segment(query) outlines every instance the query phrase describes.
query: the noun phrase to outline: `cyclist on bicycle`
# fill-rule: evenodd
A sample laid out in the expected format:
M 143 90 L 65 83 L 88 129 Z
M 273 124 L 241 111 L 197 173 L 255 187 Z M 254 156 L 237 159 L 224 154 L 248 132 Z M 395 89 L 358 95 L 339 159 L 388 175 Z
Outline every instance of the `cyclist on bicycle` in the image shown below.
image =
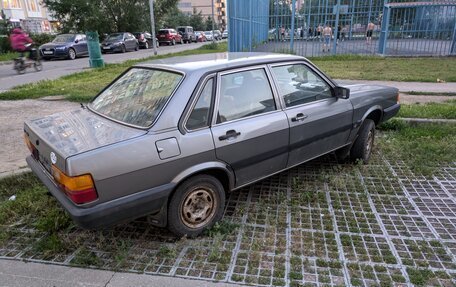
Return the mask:
M 33 40 L 23 31 L 21 27 L 18 27 L 13 29 L 10 36 L 10 40 L 11 46 L 13 50 L 20 53 L 20 57 L 24 57 L 24 52 L 29 52 L 29 54 L 28 58 L 33 61 L 31 45 L 26 45 L 33 42 Z

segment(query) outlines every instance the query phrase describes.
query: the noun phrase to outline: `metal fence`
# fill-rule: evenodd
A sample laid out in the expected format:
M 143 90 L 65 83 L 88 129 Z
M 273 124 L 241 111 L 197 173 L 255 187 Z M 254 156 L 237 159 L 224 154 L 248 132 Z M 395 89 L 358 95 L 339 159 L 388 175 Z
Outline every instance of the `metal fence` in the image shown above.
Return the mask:
M 256 51 L 293 53 L 306 56 L 318 56 L 340 54 L 352 54 L 398 56 L 439 56 L 456 55 L 456 0 L 417 2 L 407 2 L 403 0 L 391 2 L 387 0 L 305 0 L 228 0 L 228 11 L 230 36 L 229 41 L 229 51 Z

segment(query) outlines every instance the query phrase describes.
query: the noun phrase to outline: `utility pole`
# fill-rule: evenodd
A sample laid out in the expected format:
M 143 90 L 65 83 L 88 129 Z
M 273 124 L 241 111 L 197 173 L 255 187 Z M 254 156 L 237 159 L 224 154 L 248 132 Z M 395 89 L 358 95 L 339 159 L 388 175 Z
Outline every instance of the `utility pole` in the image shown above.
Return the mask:
M 215 40 L 214 25 L 215 20 L 214 13 L 214 1 L 216 0 L 211 0 L 212 16 L 212 35 L 213 41 L 215 44 Z
M 155 31 L 154 9 L 153 11 L 153 0 L 149 0 L 150 11 L 151 25 L 151 29 L 152 39 L 154 55 L 157 55 L 156 36 Z

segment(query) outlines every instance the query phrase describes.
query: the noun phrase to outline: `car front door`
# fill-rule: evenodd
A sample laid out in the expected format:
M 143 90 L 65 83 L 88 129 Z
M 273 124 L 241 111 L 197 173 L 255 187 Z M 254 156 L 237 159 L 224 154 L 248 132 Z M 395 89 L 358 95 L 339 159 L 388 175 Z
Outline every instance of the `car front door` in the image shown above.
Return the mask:
M 288 155 L 288 147 L 289 129 L 286 114 L 281 110 L 270 84 L 268 73 L 265 66 L 239 70 L 223 72 L 218 74 L 217 101 L 213 119 L 212 132 L 217 158 L 229 164 L 235 172 L 237 187 L 267 176 L 285 168 Z
M 285 64 L 275 65 L 271 67 L 272 72 L 282 103 L 285 108 L 284 110 L 287 115 L 290 127 L 290 150 L 288 162 L 288 167 L 296 165 L 302 162 L 316 157 L 336 149 L 346 144 L 352 127 L 353 107 L 349 99 L 335 98 L 332 86 L 316 71 L 311 66 L 304 63 L 294 63 L 292 64 Z
M 83 55 L 88 53 L 88 49 L 87 45 L 86 36 L 84 35 L 77 35 L 76 37 L 77 43 L 76 42 L 74 46 L 76 49 L 79 56 L 79 54 Z

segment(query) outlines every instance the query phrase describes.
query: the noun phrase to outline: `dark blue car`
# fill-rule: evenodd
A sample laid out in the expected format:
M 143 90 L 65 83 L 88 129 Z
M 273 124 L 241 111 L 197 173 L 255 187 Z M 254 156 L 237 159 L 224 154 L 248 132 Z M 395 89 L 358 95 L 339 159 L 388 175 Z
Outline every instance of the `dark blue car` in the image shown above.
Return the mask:
M 52 58 L 65 58 L 73 60 L 77 57 L 87 55 L 88 51 L 86 36 L 83 34 L 60 34 L 51 42 L 43 45 L 39 47 L 40 52 L 43 58 L 48 60 Z

